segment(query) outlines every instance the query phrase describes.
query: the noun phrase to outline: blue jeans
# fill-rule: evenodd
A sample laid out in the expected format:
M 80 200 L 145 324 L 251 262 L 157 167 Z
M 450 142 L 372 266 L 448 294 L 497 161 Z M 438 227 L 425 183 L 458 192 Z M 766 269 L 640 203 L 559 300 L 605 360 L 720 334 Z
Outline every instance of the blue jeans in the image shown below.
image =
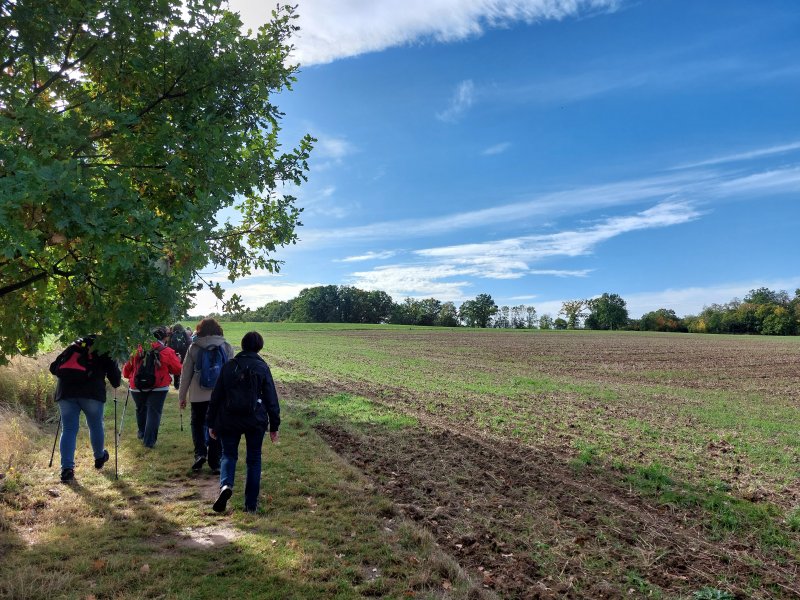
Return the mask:
M 238 447 L 242 434 L 244 434 L 246 443 L 246 464 L 245 509 L 254 511 L 257 507 L 260 488 L 262 444 L 265 434 L 264 429 L 254 429 L 243 432 L 231 433 L 220 433 L 219 437 L 222 447 L 222 452 L 220 478 L 220 487 L 226 485 L 233 488 L 236 464 L 238 459 Z
M 95 399 L 85 398 L 62 398 L 58 403 L 61 415 L 62 425 L 62 433 L 59 446 L 61 458 L 61 469 L 71 468 L 75 466 L 74 459 L 79 423 L 80 411 L 84 412 L 89 430 L 90 440 L 95 460 L 104 456 L 104 426 L 103 421 L 104 403 Z
M 156 442 L 164 404 L 167 394 L 167 390 L 155 391 L 147 391 L 131 390 L 131 394 L 136 405 L 136 416 L 138 428 L 138 436 L 146 447 L 153 448 Z

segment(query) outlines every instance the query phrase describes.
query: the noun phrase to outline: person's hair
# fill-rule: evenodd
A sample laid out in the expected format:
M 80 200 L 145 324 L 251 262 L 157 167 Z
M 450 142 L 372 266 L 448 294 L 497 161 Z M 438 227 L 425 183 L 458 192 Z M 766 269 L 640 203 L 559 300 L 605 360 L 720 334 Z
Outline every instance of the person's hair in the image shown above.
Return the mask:
M 252 352 L 258 352 L 264 347 L 264 340 L 260 333 L 252 331 L 245 334 L 241 341 L 241 346 L 243 351 Z
M 168 330 L 164 325 L 152 328 L 152 334 L 155 338 L 155 339 L 160 341 L 166 338 L 168 334 Z
M 175 332 L 182 332 L 185 330 L 183 326 L 179 321 L 171 326 L 172 331 Z
M 223 330 L 219 323 L 213 318 L 205 318 L 197 325 L 197 337 L 203 337 L 215 335 L 223 336 Z

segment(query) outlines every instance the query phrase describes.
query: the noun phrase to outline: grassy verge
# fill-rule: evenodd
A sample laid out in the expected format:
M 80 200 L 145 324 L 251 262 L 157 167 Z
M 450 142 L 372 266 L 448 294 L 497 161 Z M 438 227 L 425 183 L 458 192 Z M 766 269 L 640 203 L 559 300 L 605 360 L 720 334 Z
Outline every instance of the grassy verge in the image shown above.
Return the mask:
M 106 428 L 112 459 L 102 471 L 93 470 L 85 425 L 79 437 L 75 485 L 68 486 L 58 483 L 57 468 L 47 469 L 50 449 L 48 437 L 37 438 L 29 468 L 10 472 L 0 482 L 0 552 L 4 556 L 0 576 L 0 597 L 21 598 L 343 598 L 379 597 L 400 598 L 480 597 L 483 593 L 460 570 L 456 562 L 440 551 L 429 534 L 396 515 L 392 506 L 358 473 L 333 454 L 287 402 L 283 405 L 285 418 L 280 445 L 265 444 L 265 461 L 259 514 L 250 516 L 241 512 L 244 477 L 243 446 L 231 512 L 219 516 L 210 509 L 217 492 L 217 479 L 207 469 L 198 475 L 191 472 L 192 447 L 188 427 L 181 431 L 176 397 L 169 394 L 156 449 L 146 450 L 136 441 L 132 402 L 129 406 L 119 454 L 119 480 L 114 480 L 113 443 L 113 403 L 107 403 Z

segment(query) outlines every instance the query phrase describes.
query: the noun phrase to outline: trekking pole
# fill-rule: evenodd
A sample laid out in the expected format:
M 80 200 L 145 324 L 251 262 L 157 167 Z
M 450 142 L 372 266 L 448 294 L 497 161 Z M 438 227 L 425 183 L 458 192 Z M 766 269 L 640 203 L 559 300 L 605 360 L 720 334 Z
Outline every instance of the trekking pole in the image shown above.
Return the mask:
M 122 428 L 124 423 L 124 419 L 130 395 L 130 386 L 128 388 L 122 414 L 120 421 L 119 428 L 117 435 L 117 444 L 121 438 Z
M 49 463 L 48 468 L 52 467 L 56 445 L 57 443 L 62 421 L 59 415 L 59 419 L 56 433 Z
M 117 423 L 117 387 L 114 390 L 114 415 L 115 425 L 114 429 L 115 445 L 115 480 L 118 480 L 118 446 Z

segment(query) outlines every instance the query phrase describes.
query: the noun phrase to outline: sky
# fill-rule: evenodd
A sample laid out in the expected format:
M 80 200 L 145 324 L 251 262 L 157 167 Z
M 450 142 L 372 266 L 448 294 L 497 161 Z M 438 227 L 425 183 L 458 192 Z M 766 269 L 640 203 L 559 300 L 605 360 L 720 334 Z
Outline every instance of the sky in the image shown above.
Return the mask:
M 288 190 L 303 209 L 298 243 L 274 253 L 283 263 L 280 274 L 257 273 L 226 286 L 252 308 L 295 297 L 303 288 L 332 284 L 387 291 L 397 303 L 408 297 L 460 302 L 488 292 L 498 305 L 534 305 L 540 314 L 558 315 L 562 301 L 615 293 L 625 298 L 631 318 L 662 307 L 683 315 L 699 313 L 705 305 L 727 302 L 761 286 L 793 292 L 800 287 L 800 62 L 800 4 L 795 0 L 703 2 L 683 0 L 299 0 L 299 25 L 294 58 L 301 66 L 293 90 L 275 97 L 284 114 L 282 144 L 291 149 L 307 132 L 317 138 L 306 185 Z M 230 6 L 253 29 L 267 19 L 271 4 L 256 0 L 230 0 Z M 194 313 L 220 310 L 204 292 Z M 209 276 L 224 283 L 224 272 Z

